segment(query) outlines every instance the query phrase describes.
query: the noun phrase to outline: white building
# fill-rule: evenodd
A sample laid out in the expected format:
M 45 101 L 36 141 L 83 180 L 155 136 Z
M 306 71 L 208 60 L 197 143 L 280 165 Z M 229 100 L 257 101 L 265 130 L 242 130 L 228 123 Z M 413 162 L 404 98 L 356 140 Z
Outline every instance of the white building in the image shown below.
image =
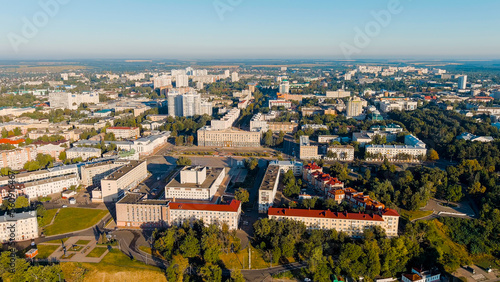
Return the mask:
M 282 82 L 279 86 L 279 93 L 288 94 L 290 90 L 290 83 L 286 80 Z
M 327 152 L 331 152 L 330 154 L 333 154 L 333 157 L 328 157 L 328 153 L 325 157 L 325 159 L 331 160 L 352 161 L 354 160 L 354 147 L 349 145 L 341 146 L 343 145 L 334 145 L 336 146 L 332 146 L 328 147 Z
M 36 146 L 31 145 L 25 147 L 8 150 L 0 151 L 0 168 L 8 167 L 14 170 L 18 170 L 23 169 L 25 163 L 29 161 L 35 160 L 38 152 Z
M 239 81 L 239 76 L 237 72 L 232 72 L 231 75 L 231 80 L 232 82 L 236 82 Z
M 181 74 L 176 76 L 176 88 L 184 87 L 188 87 L 189 85 L 189 78 L 188 76 L 184 74 Z
M 169 204 L 168 213 L 169 225 L 181 226 L 185 221 L 192 222 L 195 220 L 202 220 L 206 225 L 217 224 L 220 226 L 226 224 L 230 230 L 234 230 L 238 229 L 238 224 L 240 220 L 241 212 L 241 202 L 233 199 L 228 205 L 224 204 L 208 204 L 186 203 L 170 202 Z
M 90 158 L 100 158 L 101 156 L 101 149 L 89 147 L 73 147 L 65 151 L 68 159 L 72 159 L 80 157 L 84 160 L 88 160 Z
M 231 128 L 235 121 L 239 118 L 241 111 L 240 109 L 236 108 L 232 108 L 229 112 L 224 115 L 221 119 L 217 120 L 212 120 L 211 122 L 211 126 L 212 130 L 222 130 Z
M 165 187 L 165 197 L 175 199 L 185 199 L 208 200 L 210 201 L 217 192 L 223 181 L 226 175 L 225 168 L 211 167 L 212 168 L 197 166 L 185 166 L 178 173 Z
M 279 177 L 281 170 L 279 166 L 273 165 L 269 165 L 266 171 L 263 179 L 259 188 L 258 195 L 258 209 L 259 213 L 266 213 L 270 207 L 272 207 L 274 202 L 279 182 Z
M 180 91 L 174 90 L 169 91 L 167 96 L 168 110 L 168 115 L 173 117 L 178 116 L 182 116 L 189 117 L 202 114 L 201 105 L 201 95 L 192 89 L 191 89 L 186 93 L 181 93 Z
M 458 88 L 462 90 L 465 89 L 466 89 L 467 79 L 467 75 L 462 75 L 464 76 L 459 76 L 458 79 Z
M 206 114 L 207 115 L 212 116 L 213 112 L 213 103 L 209 101 L 207 100 L 209 99 L 201 99 L 200 110 L 200 115 L 202 115 Z
M 11 238 L 14 238 L 14 241 L 21 241 L 34 239 L 38 238 L 38 228 L 37 215 L 36 211 L 29 211 L 31 212 L 15 213 L 11 216 L 7 214 L 0 216 L 0 240 L 3 244 L 9 242 Z
M 59 92 L 50 92 L 49 95 L 49 102 L 51 108 L 58 108 L 76 110 L 82 103 L 91 104 L 99 104 L 99 94 L 94 92 L 90 93 L 83 93 L 75 94 L 77 93 Z
M 22 183 L 20 187 L 25 186 L 22 189 L 24 193 L 23 194 L 27 195 L 31 199 L 35 199 L 38 197 L 44 197 L 52 194 L 59 193 L 70 188 L 72 185 L 77 186 L 79 185 L 79 178 L 77 174 L 71 174 L 62 176 L 45 179 Z
M 148 155 L 152 153 L 156 149 L 167 143 L 169 137 L 171 132 L 167 131 L 157 135 L 152 135 L 145 137 L 143 137 L 133 141 L 132 149 L 133 149 L 138 153 L 142 155 Z

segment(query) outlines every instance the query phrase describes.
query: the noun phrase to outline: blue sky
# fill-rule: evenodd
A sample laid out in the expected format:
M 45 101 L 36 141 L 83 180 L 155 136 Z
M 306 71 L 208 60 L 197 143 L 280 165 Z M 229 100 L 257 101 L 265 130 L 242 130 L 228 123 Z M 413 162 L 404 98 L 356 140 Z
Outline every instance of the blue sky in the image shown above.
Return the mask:
M 24 0 L 20 1 L 3 1 L 0 13 L 0 59 L 64 59 L 109 58 L 194 59 L 242 58 L 323 58 L 344 59 L 350 51 L 350 58 L 414 58 L 437 59 L 500 59 L 500 0 L 467 1 L 457 0 L 304 0 L 135 0 Z M 385 27 L 375 23 L 373 12 L 388 11 L 388 4 L 394 1 L 399 4 L 401 12 L 393 14 Z M 366 44 L 356 44 L 357 31 L 377 26 L 381 27 L 369 36 Z M 47 21 L 43 23 L 45 12 L 40 3 L 63 1 L 58 6 L 58 11 L 46 17 Z M 23 33 L 26 18 L 32 24 L 37 15 L 39 20 L 35 32 Z

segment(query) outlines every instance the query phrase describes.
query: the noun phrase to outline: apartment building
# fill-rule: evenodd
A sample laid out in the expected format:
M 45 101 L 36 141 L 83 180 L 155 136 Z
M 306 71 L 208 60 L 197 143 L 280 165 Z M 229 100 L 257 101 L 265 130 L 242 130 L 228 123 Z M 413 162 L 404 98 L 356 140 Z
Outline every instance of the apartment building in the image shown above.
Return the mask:
M 67 150 L 66 151 L 66 155 L 68 159 L 72 159 L 80 157 L 85 161 L 91 158 L 100 158 L 101 156 L 101 149 L 89 147 L 73 147 Z
M 334 146 L 329 146 L 327 149 L 327 154 L 324 158 L 330 160 L 349 161 L 353 161 L 354 159 L 354 147 L 349 145 L 332 145 Z
M 86 187 L 91 186 L 99 187 L 101 183 L 101 180 L 122 166 L 129 162 L 109 161 L 101 162 L 92 164 L 88 164 L 81 167 L 81 184 Z
M 49 130 L 48 132 L 45 130 L 30 131 L 28 134 L 28 137 L 33 140 L 35 140 L 44 136 L 49 136 L 58 135 L 63 136 L 65 140 L 72 141 L 76 141 L 80 140 L 80 135 L 82 132 L 82 130 L 67 130 L 63 131 L 59 130 Z
M 267 123 L 268 127 L 268 130 L 270 130 L 273 132 L 278 132 L 282 131 L 286 133 L 292 133 L 296 131 L 297 131 L 298 125 L 296 122 L 269 122 Z
M 123 196 L 125 192 L 134 188 L 147 177 L 148 174 L 146 161 L 137 161 L 133 160 L 126 164 L 101 180 L 100 188 L 97 188 L 92 191 L 92 202 L 112 202 L 117 200 Z
M 165 197 L 173 199 L 182 199 L 211 200 L 217 192 L 223 181 L 226 175 L 225 168 L 220 167 L 185 166 L 177 174 L 165 187 Z
M 140 131 L 139 127 L 110 127 L 106 129 L 107 134 L 108 133 L 113 133 L 117 139 L 136 139 L 140 137 Z
M 0 216 L 0 241 L 3 243 L 8 243 L 12 238 L 16 241 L 21 241 L 34 239 L 38 238 L 38 228 L 37 215 L 36 211 L 31 211 L 29 212 L 15 213 L 11 216 L 7 214 Z M 14 238 L 11 234 L 15 234 Z
M 299 147 L 299 158 L 303 160 L 314 159 L 318 158 L 319 157 L 318 152 L 318 146 L 312 145 L 310 143 L 309 136 L 308 136 L 302 135 L 304 136 L 300 136 Z
M 81 103 L 94 104 L 99 104 L 99 94 L 94 92 L 90 93 L 82 93 L 76 94 L 78 93 L 58 92 L 49 92 L 49 102 L 51 108 L 60 108 L 64 109 L 77 110 Z
M 167 143 L 171 133 L 170 131 L 166 131 L 156 135 L 152 135 L 144 137 L 138 139 L 133 141 L 133 144 L 131 149 L 133 149 L 138 153 L 141 155 L 149 155 L 152 153 L 158 148 Z
M 78 175 L 78 169 L 77 165 L 67 165 L 61 166 L 36 171 L 28 172 L 24 172 L 16 174 L 16 182 L 20 183 L 24 183 L 32 181 L 47 179 L 62 176 L 76 174 Z M 9 182 L 9 176 L 2 176 L 0 179 L 0 185 L 7 185 Z
M 239 118 L 241 111 L 239 108 L 232 108 L 231 110 L 224 115 L 221 119 L 217 120 L 212 120 L 211 122 L 211 126 L 212 130 L 221 130 L 230 129 L 234 123 Z
M 22 194 L 26 195 L 30 200 L 35 199 L 38 197 L 43 197 L 47 196 L 51 194 L 60 193 L 65 190 L 69 189 L 72 185 L 77 186 L 79 185 L 79 179 L 77 174 L 70 174 L 67 175 L 38 180 L 21 183 L 20 187 L 23 192 Z
M 295 209 L 287 208 L 274 208 L 270 207 L 268 211 L 268 218 L 276 220 L 283 220 L 288 219 L 303 222 L 308 229 L 334 229 L 339 232 L 343 232 L 352 237 L 362 237 L 365 229 L 371 227 L 378 226 L 385 230 L 388 237 L 393 237 L 397 236 L 399 214 L 394 210 L 390 209 L 386 209 L 377 213 L 370 214 L 362 213 L 341 213 L 328 210 Z
M 269 208 L 273 205 L 277 190 L 279 182 L 279 176 L 281 171 L 279 166 L 273 165 L 269 165 L 266 171 L 263 179 L 259 188 L 258 195 L 259 196 L 258 201 L 258 209 L 259 213 L 266 213 Z
M 273 165 L 278 166 L 283 174 L 291 170 L 293 171 L 294 176 L 301 176 L 303 172 L 303 164 L 302 162 L 292 161 L 283 161 L 273 160 L 275 161 L 270 161 L 269 165 Z
M 339 141 L 341 141 L 340 137 L 337 135 L 319 135 L 318 138 L 318 143 L 329 143 L 335 141 L 341 142 Z
M 421 161 L 425 159 L 427 153 L 426 144 L 414 136 L 412 135 L 406 135 L 405 138 L 405 145 L 367 145 L 365 158 L 368 160 L 382 160 L 386 158 L 390 161 L 409 162 L 417 162 Z
M 278 107 L 282 106 L 283 107 L 286 109 L 288 109 L 292 107 L 292 103 L 291 101 L 281 100 L 269 100 L 268 105 L 271 110 L 273 106 L 274 107 Z
M 18 170 L 23 169 L 25 163 L 32 160 L 35 160 L 38 152 L 35 145 L 25 146 L 25 147 L 8 150 L 0 151 L 0 167 L 8 167 L 14 170 Z
M 230 230 L 236 230 L 241 216 L 241 201 L 233 200 L 228 204 L 214 204 L 192 203 L 186 203 L 170 202 L 169 204 L 168 213 L 169 225 L 174 225 L 181 226 L 185 221 L 192 222 L 195 220 L 202 220 L 206 225 L 215 224 L 222 225 L 226 223 Z
M 116 203 L 116 222 L 118 228 L 131 228 L 152 229 L 166 227 L 168 224 L 168 205 L 169 201 L 165 200 L 159 200 L 147 199 L 146 194 L 129 193 Z
M 205 126 L 197 131 L 198 146 L 205 146 L 228 147 L 260 147 L 261 133 L 259 132 L 244 131 L 242 130 L 232 128 L 223 130 L 213 130 L 210 126 Z

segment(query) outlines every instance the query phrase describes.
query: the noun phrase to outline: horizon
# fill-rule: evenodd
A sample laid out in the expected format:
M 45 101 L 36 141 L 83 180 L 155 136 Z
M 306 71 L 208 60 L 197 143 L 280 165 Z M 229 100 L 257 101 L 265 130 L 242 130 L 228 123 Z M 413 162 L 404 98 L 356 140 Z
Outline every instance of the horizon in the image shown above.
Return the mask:
M 6 3 L 0 22 L 4 28 L 0 34 L 0 60 L 96 60 L 103 59 L 200 60 L 285 59 L 300 60 L 360 60 L 373 59 L 406 60 L 500 60 L 500 34 L 496 28 L 500 23 L 496 13 L 500 7 L 500 2 L 491 0 L 474 3 L 448 0 L 439 2 L 402 0 L 374 1 L 360 0 L 355 3 L 319 0 L 311 3 L 279 0 L 268 3 L 264 1 L 224 0 L 205 1 L 195 0 L 179 2 L 175 1 L 161 2 L 149 0 L 138 3 L 130 1 L 113 1 L 99 2 L 94 0 L 82 2 L 66 0 L 31 1 Z

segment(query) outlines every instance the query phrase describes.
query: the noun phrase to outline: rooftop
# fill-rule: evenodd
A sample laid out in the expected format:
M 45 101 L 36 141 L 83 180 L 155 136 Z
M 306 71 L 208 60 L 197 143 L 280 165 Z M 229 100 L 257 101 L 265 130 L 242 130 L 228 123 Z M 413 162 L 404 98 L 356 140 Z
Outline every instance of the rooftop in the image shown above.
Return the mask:
M 167 200 L 162 200 L 148 199 L 146 198 L 146 194 L 134 193 L 128 193 L 121 199 L 116 203 L 119 204 L 134 204 L 155 205 L 166 205 L 170 202 Z
M 141 161 L 131 160 L 130 162 L 106 177 L 102 180 L 116 180 L 120 178 L 128 173 L 144 162 L 145 161 Z
M 205 181 L 200 185 L 199 185 L 195 183 L 180 183 L 180 169 L 177 175 L 164 187 L 169 188 L 210 188 L 220 174 L 223 172 L 224 168 L 222 167 L 207 167 L 207 175 Z M 192 169 L 193 167 L 186 167 L 189 169 L 190 168 Z M 201 169 L 204 167 L 200 167 Z
M 280 170 L 279 171 L 279 166 L 273 165 L 269 165 L 266 171 L 263 179 L 260 186 L 259 190 L 273 190 L 275 185 L 276 181 L 278 181 L 277 177 Z
M 345 213 L 333 212 L 329 210 L 318 210 L 302 209 L 280 208 L 274 208 L 270 207 L 268 211 L 268 215 L 297 217 L 323 218 L 341 219 L 358 220 L 383 221 L 385 220 L 380 215 L 376 214 L 371 215 L 363 213 Z
M 232 200 L 230 204 L 229 205 L 223 204 L 206 204 L 184 203 L 180 203 L 170 202 L 169 205 L 170 210 L 199 210 L 210 211 L 233 212 L 237 212 L 241 205 L 241 202 L 237 200 Z

